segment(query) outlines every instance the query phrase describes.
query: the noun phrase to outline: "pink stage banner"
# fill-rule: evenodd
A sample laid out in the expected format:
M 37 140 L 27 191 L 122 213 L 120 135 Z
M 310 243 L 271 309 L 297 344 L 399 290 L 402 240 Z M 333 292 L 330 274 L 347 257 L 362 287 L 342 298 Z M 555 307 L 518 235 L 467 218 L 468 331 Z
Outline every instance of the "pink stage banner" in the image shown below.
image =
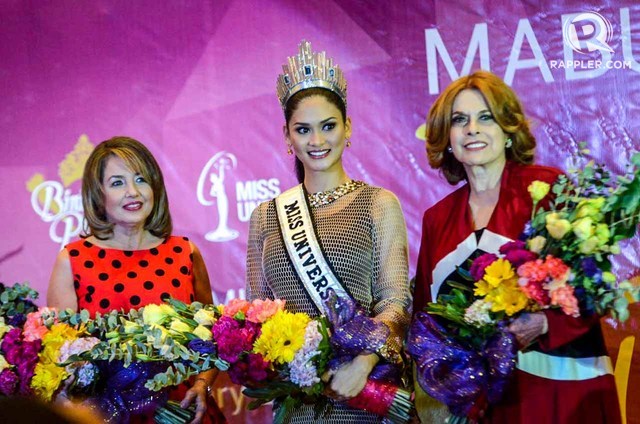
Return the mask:
M 27 281 L 45 297 L 50 270 L 58 250 L 80 234 L 83 215 L 79 189 L 84 159 L 96 144 L 115 135 L 128 135 L 143 141 L 158 158 L 165 175 L 176 234 L 187 236 L 200 247 L 208 267 L 217 303 L 244 296 L 245 253 L 250 213 L 258 203 L 272 198 L 295 183 L 292 158 L 287 155 L 282 133 L 283 116 L 275 94 L 275 81 L 285 57 L 296 53 L 299 40 L 308 39 L 315 49 L 327 50 L 345 71 L 349 84 L 349 113 L 353 122 L 353 146 L 344 153 L 349 176 L 388 188 L 399 196 L 407 222 L 413 273 L 419 245 L 422 212 L 453 189 L 427 164 L 423 136 L 425 115 L 437 95 L 451 80 L 480 68 L 491 70 L 510 84 L 521 97 L 538 141 L 537 162 L 566 169 L 580 165 L 575 157 L 582 141 L 589 146 L 588 158 L 604 163 L 613 171 L 622 172 L 633 151 L 640 150 L 640 7 L 634 0 L 481 2 L 466 0 L 411 0 L 396 2 L 305 0 L 115 1 L 37 1 L 6 0 L 0 6 L 0 68 L 2 141 L 0 145 L 1 204 L 0 219 L 0 281 L 8 284 Z M 628 423 L 640 423 L 640 311 L 636 308 L 629 323 L 615 327 L 604 321 Z M 224 380 L 215 394 L 231 422 L 271 422 L 269 408 L 246 413 L 247 398 Z M 616 260 L 616 272 L 629 278 L 640 273 L 637 237 Z

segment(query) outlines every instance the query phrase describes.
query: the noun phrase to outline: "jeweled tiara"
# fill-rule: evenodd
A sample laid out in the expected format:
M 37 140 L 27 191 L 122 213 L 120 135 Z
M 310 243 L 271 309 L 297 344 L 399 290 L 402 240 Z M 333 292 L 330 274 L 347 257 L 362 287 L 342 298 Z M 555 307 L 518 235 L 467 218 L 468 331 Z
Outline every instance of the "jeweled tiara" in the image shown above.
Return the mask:
M 339 96 L 346 105 L 346 94 L 347 84 L 341 69 L 336 65 L 333 64 L 333 59 L 327 58 L 325 52 L 313 52 L 308 41 L 302 40 L 299 46 L 299 51 L 298 55 L 289 57 L 287 63 L 283 65 L 283 74 L 278 75 L 277 84 L 277 93 L 281 106 L 284 109 L 289 99 L 296 93 L 302 90 L 317 87 L 324 88 L 334 92 Z

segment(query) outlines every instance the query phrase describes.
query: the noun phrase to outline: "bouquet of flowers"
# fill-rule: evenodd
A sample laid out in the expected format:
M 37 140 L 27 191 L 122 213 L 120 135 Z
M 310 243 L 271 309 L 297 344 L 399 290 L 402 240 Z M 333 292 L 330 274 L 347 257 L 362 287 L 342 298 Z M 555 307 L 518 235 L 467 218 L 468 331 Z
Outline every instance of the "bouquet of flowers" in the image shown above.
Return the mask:
M 0 283 L 0 394 L 7 396 L 35 396 L 49 402 L 64 382 L 73 377 L 74 383 L 71 387 L 78 392 L 83 388 L 88 390 L 91 384 L 87 379 L 91 369 L 81 365 L 66 368 L 58 366 L 59 359 L 72 353 L 90 349 L 98 340 L 83 337 L 83 331 L 62 323 L 57 323 L 53 317 L 53 311 L 46 308 L 38 309 L 33 302 L 39 294 L 25 284 L 16 284 L 12 287 L 6 287 Z
M 57 317 L 62 322 L 86 328 L 86 332 L 100 339 L 90 350 L 67 357 L 65 363 L 84 362 L 111 364 L 113 360 L 120 367 L 117 373 L 112 370 L 107 374 L 136 373 L 136 379 L 127 374 L 126 382 L 136 381 L 134 388 L 128 383 L 127 388 L 116 386 L 101 390 L 109 395 L 101 401 L 100 409 L 111 414 L 117 413 L 119 404 L 136 405 L 132 400 L 122 401 L 123 392 L 138 394 L 136 400 L 141 400 L 140 391 L 146 389 L 144 399 L 149 399 L 151 391 L 160 391 L 164 388 L 178 384 L 192 376 L 215 367 L 228 372 L 233 382 L 247 386 L 246 394 L 255 398 L 252 408 L 275 399 L 283 401 L 275 422 L 283 422 L 287 410 L 304 402 L 319 401 L 318 414 L 323 412 L 327 403 L 323 395 L 324 384 L 319 377 L 334 363 L 338 364 L 360 353 L 367 352 L 366 346 L 372 346 L 372 352 L 387 339 L 388 328 L 369 319 L 363 320 L 354 307 L 350 311 L 336 306 L 334 320 L 359 323 L 362 336 L 358 338 L 358 346 L 349 347 L 337 342 L 339 337 L 352 339 L 354 327 L 350 330 L 338 330 L 330 337 L 331 321 L 327 318 L 313 319 L 302 313 L 292 313 L 284 310 L 284 300 L 255 300 L 251 303 L 244 300 L 234 299 L 226 305 L 205 305 L 195 302 L 189 305 L 170 298 L 168 305 L 150 305 L 126 313 L 114 312 L 91 319 L 86 312 L 61 311 Z M 411 407 L 409 393 L 386 381 L 381 374 L 367 385 L 362 394 L 350 401 L 350 405 L 388 416 L 397 422 L 406 422 Z M 143 364 L 154 364 L 152 369 Z
M 610 256 L 620 252 L 619 242 L 634 236 L 640 217 L 640 153 L 632 157 L 632 167 L 627 175 L 614 178 L 602 167 L 591 162 L 581 171 L 574 171 L 568 176 L 560 176 L 553 186 L 540 181 L 533 182 L 529 188 L 533 204 L 532 218 L 523 231 L 521 239 L 501 246 L 498 255 L 489 253 L 477 257 L 467 270 L 460 267 L 459 272 L 470 285 L 448 282 L 453 288 L 449 294 L 440 296 L 437 302 L 428 305 L 425 313 L 418 313 L 411 327 L 408 351 L 417 363 L 419 384 L 434 398 L 446 404 L 455 415 L 473 416 L 479 403 L 499 401 L 515 365 L 517 346 L 513 336 L 505 330 L 509 321 L 521 313 L 556 308 L 573 317 L 610 314 L 615 320 L 624 321 L 629 317 L 628 303 L 640 299 L 639 288 L 626 281 L 619 281 L 612 271 Z M 554 194 L 546 208 L 540 206 L 550 191 Z M 441 316 L 437 322 L 428 314 Z M 443 354 L 455 360 L 442 360 Z

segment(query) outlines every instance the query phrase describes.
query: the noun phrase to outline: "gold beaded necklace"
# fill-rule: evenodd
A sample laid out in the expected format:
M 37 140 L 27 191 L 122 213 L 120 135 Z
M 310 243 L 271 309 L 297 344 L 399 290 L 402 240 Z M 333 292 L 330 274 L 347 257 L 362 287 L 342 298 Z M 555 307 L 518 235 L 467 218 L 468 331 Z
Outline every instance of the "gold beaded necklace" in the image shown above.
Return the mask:
M 355 180 L 350 180 L 330 190 L 313 193 L 308 193 L 307 196 L 311 207 L 317 207 L 331 203 L 343 196 L 356 190 L 357 189 L 366 185 L 364 182 Z

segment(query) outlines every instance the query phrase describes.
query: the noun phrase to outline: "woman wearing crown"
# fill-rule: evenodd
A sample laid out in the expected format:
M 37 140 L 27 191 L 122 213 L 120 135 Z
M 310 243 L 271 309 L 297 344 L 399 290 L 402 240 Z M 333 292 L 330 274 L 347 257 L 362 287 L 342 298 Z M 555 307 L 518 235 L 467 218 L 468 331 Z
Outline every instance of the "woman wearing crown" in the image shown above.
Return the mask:
M 380 422 L 381 416 L 346 406 L 345 401 L 357 395 L 366 386 L 367 378 L 378 362 L 399 363 L 401 345 L 408 322 L 411 300 L 408 281 L 408 267 L 406 227 L 398 200 L 390 191 L 350 179 L 341 160 L 345 149 L 350 146 L 351 121 L 346 114 L 346 82 L 341 71 L 324 53 L 313 53 L 309 43 L 302 41 L 298 55 L 289 58 L 277 83 L 278 96 L 285 115 L 284 135 L 288 152 L 296 155 L 296 170 L 301 184 L 258 206 L 251 216 L 247 260 L 247 291 L 250 298 L 285 298 L 287 309 L 316 316 L 326 313 L 324 301 L 330 292 L 342 297 L 353 299 L 372 317 L 389 328 L 389 335 L 378 350 L 361 354 L 331 371 L 327 377 L 327 386 L 334 407 L 320 419 L 324 422 Z M 291 422 L 307 423 L 314 420 L 313 405 L 306 405 L 292 412 Z

